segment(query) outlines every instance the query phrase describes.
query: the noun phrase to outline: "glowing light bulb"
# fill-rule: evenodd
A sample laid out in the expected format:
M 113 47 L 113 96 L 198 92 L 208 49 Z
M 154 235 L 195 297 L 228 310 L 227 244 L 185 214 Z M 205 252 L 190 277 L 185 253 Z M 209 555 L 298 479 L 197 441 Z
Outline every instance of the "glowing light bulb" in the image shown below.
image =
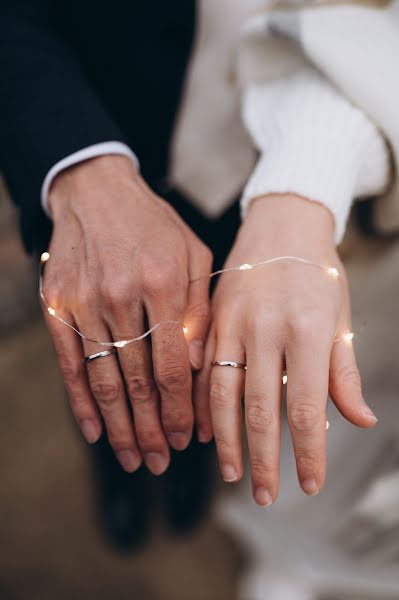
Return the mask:
M 343 340 L 348 343 L 352 341 L 354 337 L 354 333 L 353 332 L 349 332 L 343 335 Z
M 332 278 L 337 279 L 339 276 L 339 272 L 336 268 L 332 267 L 330 267 L 326 269 L 326 270 L 329 276 L 330 275 Z
M 47 308 L 48 312 L 51 316 L 55 316 L 56 312 L 54 308 L 50 307 Z
M 50 254 L 47 252 L 43 252 L 40 259 L 42 264 L 48 261 L 50 257 Z
M 127 342 L 126 340 L 124 340 L 120 341 L 114 342 L 114 346 L 118 348 L 122 348 L 126 346 Z
M 249 270 L 253 268 L 252 265 L 251 265 L 247 263 L 240 265 L 239 270 Z
M 330 427 L 330 424 L 328 420 L 326 422 L 326 431 L 328 431 Z
M 186 335 L 188 332 L 188 328 L 187 326 L 183 326 L 183 333 Z
M 289 377 L 285 374 L 284 376 L 283 374 L 282 381 L 283 385 L 287 384 L 288 378 Z

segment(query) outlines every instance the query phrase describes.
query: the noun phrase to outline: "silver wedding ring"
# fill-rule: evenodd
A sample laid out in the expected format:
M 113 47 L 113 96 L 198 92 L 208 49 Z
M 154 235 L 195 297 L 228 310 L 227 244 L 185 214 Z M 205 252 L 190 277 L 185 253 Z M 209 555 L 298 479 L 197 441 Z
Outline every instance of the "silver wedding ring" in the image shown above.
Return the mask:
M 87 364 L 99 358 L 106 357 L 110 355 L 115 353 L 117 351 L 114 349 L 110 350 L 105 350 L 86 356 L 84 360 L 86 364 Z
M 231 367 L 246 370 L 246 364 L 234 361 L 228 360 L 213 360 L 211 364 L 212 367 L 218 366 L 225 367 Z

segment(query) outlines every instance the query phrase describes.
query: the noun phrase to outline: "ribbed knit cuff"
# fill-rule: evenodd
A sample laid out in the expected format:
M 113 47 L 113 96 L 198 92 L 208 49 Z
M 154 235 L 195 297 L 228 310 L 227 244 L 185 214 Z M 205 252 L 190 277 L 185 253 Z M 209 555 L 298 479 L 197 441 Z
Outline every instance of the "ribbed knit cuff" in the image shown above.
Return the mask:
M 363 113 L 344 98 L 325 80 L 310 69 L 289 78 L 260 86 L 253 86 L 247 91 L 244 103 L 244 121 L 261 154 L 260 159 L 244 191 L 241 204 L 243 219 L 253 198 L 274 193 L 294 193 L 320 203 L 329 208 L 335 219 L 336 228 L 335 237 L 336 243 L 341 242 L 353 199 L 360 196 L 376 194 L 384 189 L 389 175 L 389 165 L 388 152 L 384 139 L 375 126 Z

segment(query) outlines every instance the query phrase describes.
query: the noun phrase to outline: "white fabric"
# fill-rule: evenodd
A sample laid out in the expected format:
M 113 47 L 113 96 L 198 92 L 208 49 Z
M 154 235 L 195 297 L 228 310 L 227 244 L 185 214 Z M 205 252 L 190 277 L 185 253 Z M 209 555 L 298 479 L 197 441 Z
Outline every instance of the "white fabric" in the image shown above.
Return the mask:
M 48 203 L 48 196 L 51 185 L 57 175 L 64 170 L 76 164 L 100 156 L 110 154 L 123 155 L 131 159 L 138 170 L 139 162 L 136 156 L 128 146 L 120 142 L 110 141 L 93 145 L 82 149 L 64 158 L 55 164 L 48 172 L 43 182 L 41 192 L 41 201 L 44 212 L 51 218 Z
M 261 154 L 258 164 L 245 189 L 242 200 L 242 213 L 244 217 L 252 200 L 267 193 L 292 192 L 318 202 L 328 207 L 334 216 L 336 224 L 336 242 L 341 243 L 353 198 L 376 195 L 384 191 L 389 177 L 389 154 L 385 143 L 374 124 L 358 109 L 341 96 L 330 84 L 310 68 L 289 77 L 266 84 L 249 86 L 245 96 L 243 114 L 246 125 Z

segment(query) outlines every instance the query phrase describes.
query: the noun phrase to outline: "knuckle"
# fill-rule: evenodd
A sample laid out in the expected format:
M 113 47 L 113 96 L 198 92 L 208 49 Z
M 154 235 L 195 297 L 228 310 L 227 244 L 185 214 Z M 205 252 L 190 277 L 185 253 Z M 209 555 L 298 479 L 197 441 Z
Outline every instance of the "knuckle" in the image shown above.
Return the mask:
M 52 279 L 44 279 L 43 286 L 42 290 L 47 302 L 51 305 L 53 304 L 57 305 L 61 300 L 63 295 L 63 291 L 62 287 L 60 283 Z
M 156 428 L 148 428 L 141 430 L 137 427 L 137 434 L 140 447 L 144 452 L 151 451 L 158 451 L 160 452 L 164 450 L 165 443 L 162 434 L 160 430 Z
M 215 433 L 215 440 L 218 451 L 219 454 L 225 457 L 229 456 L 233 455 L 232 454 L 235 449 L 232 443 L 223 433 L 219 432 Z
M 231 394 L 227 387 L 223 384 L 216 381 L 212 381 L 210 387 L 210 400 L 212 404 L 216 410 L 224 410 L 231 405 Z
M 169 433 L 176 431 L 188 431 L 192 426 L 193 422 L 193 418 L 188 411 L 177 407 L 171 407 L 164 411 L 162 419 L 165 431 Z
M 253 480 L 258 482 L 267 480 L 273 472 L 272 466 L 268 464 L 266 460 L 263 460 L 259 458 L 251 458 L 251 472 Z
M 161 391 L 166 391 L 172 393 L 178 393 L 188 388 L 188 371 L 184 367 L 184 366 L 175 362 L 165 362 L 160 366 L 156 372 L 156 381 Z
M 142 258 L 141 265 L 141 276 L 145 290 L 151 295 L 156 295 L 163 294 L 168 291 L 175 288 L 176 282 L 176 273 L 177 271 L 171 263 L 167 263 L 156 260 L 151 257 L 147 256 Z
M 69 397 L 71 409 L 74 415 L 78 418 L 83 417 L 87 414 L 90 409 L 90 405 L 87 401 L 85 395 L 78 392 L 72 392 L 74 393 L 69 393 Z
M 340 369 L 337 374 L 338 380 L 345 384 L 353 386 L 360 388 L 361 386 L 361 378 L 359 370 L 356 366 L 349 367 L 345 366 Z
M 115 452 L 118 452 L 132 448 L 132 441 L 125 435 L 127 434 L 120 432 L 122 433 L 108 433 L 108 441 L 110 445 Z
M 208 302 L 204 301 L 191 305 L 189 309 L 190 318 L 193 318 L 197 320 L 206 321 L 210 318 L 210 306 Z
M 132 301 L 132 295 L 130 287 L 127 282 L 115 281 L 117 282 L 111 282 L 105 279 L 100 288 L 100 294 L 103 303 L 108 309 L 114 310 L 126 305 Z
M 92 306 L 94 303 L 96 295 L 95 292 L 94 287 L 88 286 L 82 286 L 79 290 L 77 297 L 77 302 L 79 307 L 85 307 Z
M 320 309 L 316 307 L 312 307 L 303 310 L 291 316 L 289 323 L 289 328 L 291 335 L 295 338 L 300 338 L 307 337 L 320 328 L 320 324 L 323 330 L 325 327 L 325 317 Z
M 93 383 L 91 387 L 94 396 L 102 409 L 106 409 L 113 408 L 118 401 L 121 395 L 121 389 L 120 385 L 116 382 L 112 381 L 101 381 L 101 380 Z
M 202 244 L 201 247 L 201 254 L 200 252 L 201 259 L 206 266 L 210 269 L 213 262 L 213 254 L 212 252 L 206 245 Z
M 126 386 L 129 396 L 136 404 L 147 403 L 154 399 L 154 395 L 156 390 L 155 383 L 152 378 L 150 378 L 138 375 L 133 375 L 129 376 L 126 376 L 125 379 Z
M 312 432 L 319 422 L 319 412 L 316 406 L 309 402 L 300 402 L 291 407 L 289 413 L 289 417 L 291 425 L 295 430 L 301 433 L 308 433 Z
M 58 354 L 59 366 L 63 376 L 64 381 L 67 386 L 72 387 L 79 381 L 82 376 L 83 370 L 83 363 L 73 361 L 69 360 L 62 355 Z
M 249 402 L 247 410 L 247 423 L 248 427 L 251 432 L 256 433 L 263 434 L 268 432 L 275 424 L 275 418 L 271 409 L 258 403 Z
M 319 459 L 315 456 L 311 455 L 305 456 L 299 454 L 296 458 L 297 467 L 299 471 L 313 474 L 318 470 L 319 463 Z

